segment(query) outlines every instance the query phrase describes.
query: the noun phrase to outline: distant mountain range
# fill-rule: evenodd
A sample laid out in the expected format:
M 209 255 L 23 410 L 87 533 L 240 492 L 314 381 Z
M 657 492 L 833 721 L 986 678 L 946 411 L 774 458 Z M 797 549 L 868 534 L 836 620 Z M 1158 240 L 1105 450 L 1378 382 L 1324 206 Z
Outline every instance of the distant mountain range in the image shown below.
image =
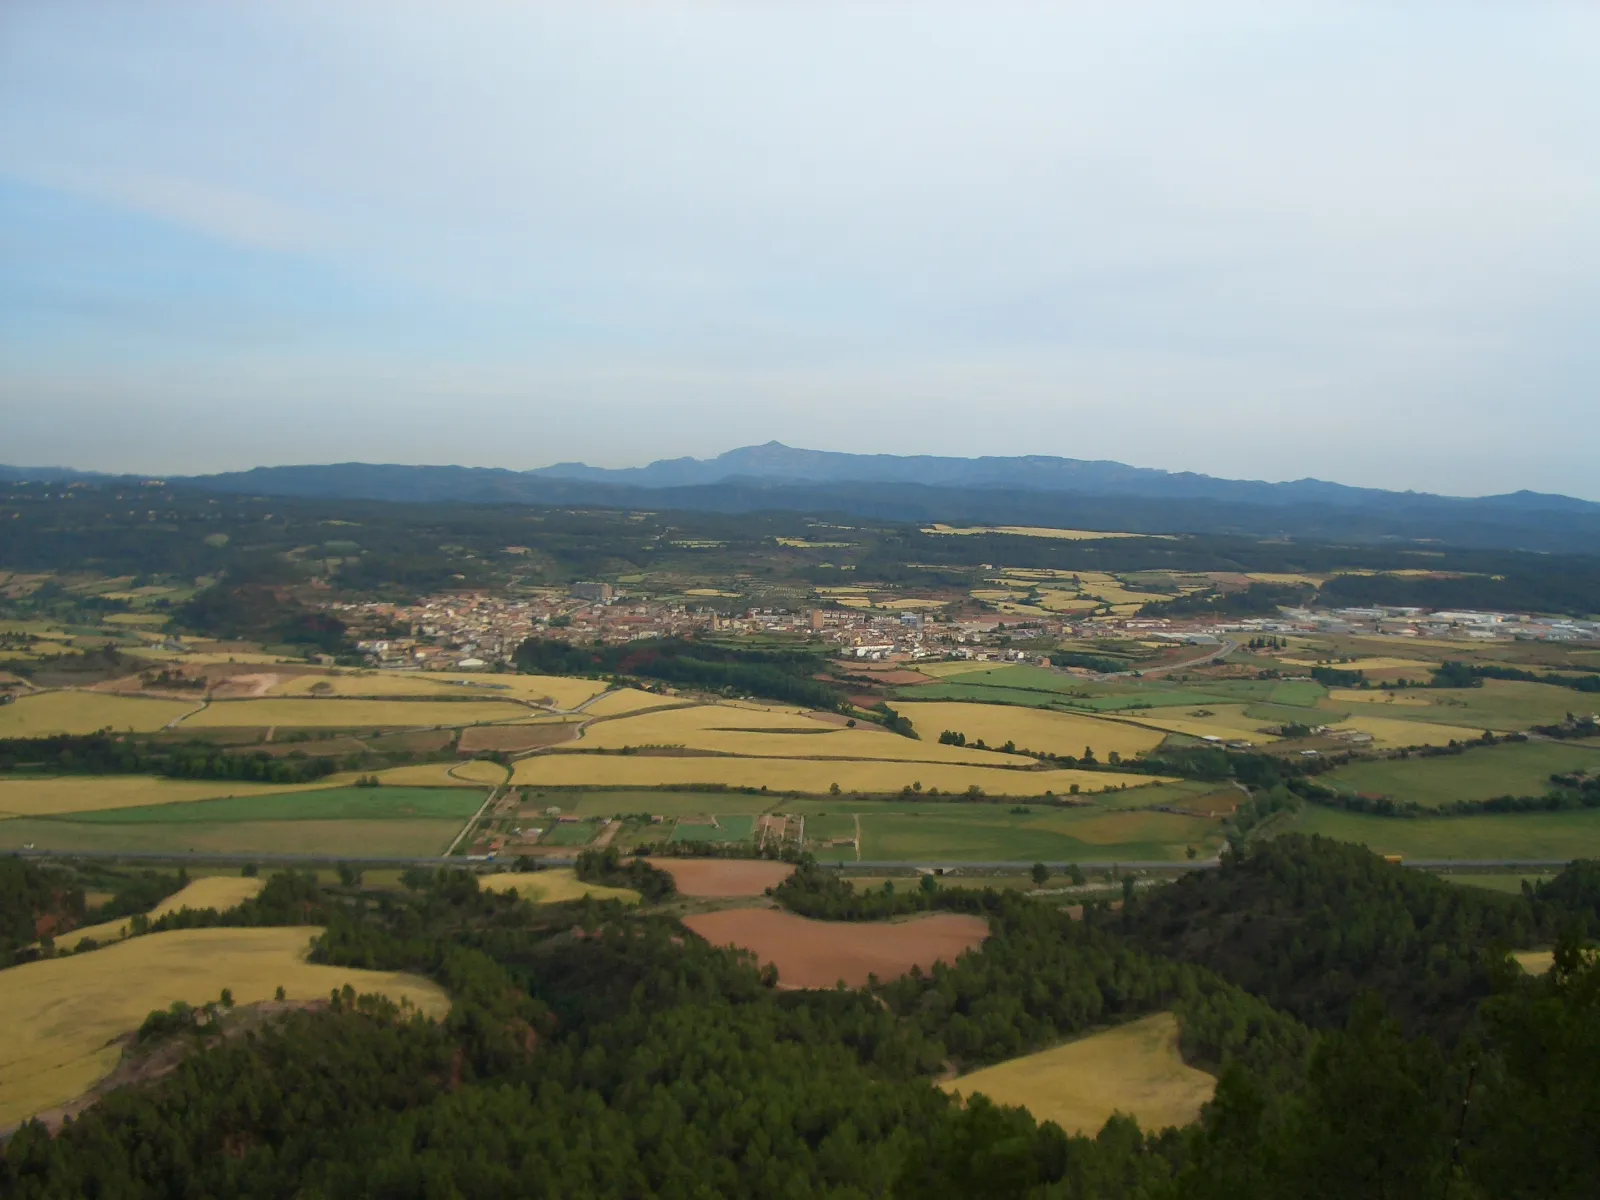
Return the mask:
M 771 442 L 733 450 L 713 458 L 659 460 L 641 468 L 608 469 L 567 462 L 532 470 L 353 463 L 273 467 L 203 476 L 166 477 L 170 483 L 232 493 L 421 502 L 569 504 L 733 512 L 763 509 L 842 514 L 893 520 L 1042 525 L 1137 532 L 1227 533 L 1368 542 L 1392 539 L 1441 541 L 1453 545 L 1585 553 L 1600 553 L 1600 503 L 1528 491 L 1472 498 L 1354 487 L 1312 479 L 1273 484 L 1135 467 L 1115 462 L 1039 456 L 967 458 L 852 454 L 798 449 Z M 65 469 L 0 467 L 0 480 L 62 482 L 126 478 Z

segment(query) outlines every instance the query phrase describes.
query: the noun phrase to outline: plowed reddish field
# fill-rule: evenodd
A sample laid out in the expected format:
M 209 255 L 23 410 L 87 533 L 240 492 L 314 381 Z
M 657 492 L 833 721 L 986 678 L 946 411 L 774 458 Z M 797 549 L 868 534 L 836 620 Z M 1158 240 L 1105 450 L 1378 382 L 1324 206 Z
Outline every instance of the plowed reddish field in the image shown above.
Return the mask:
M 685 917 L 684 924 L 714 945 L 733 945 L 752 951 L 763 962 L 777 966 L 781 986 L 830 989 L 840 980 L 850 986 L 864 986 L 870 973 L 885 981 L 906 974 L 914 964 L 927 971 L 937 961 L 951 963 L 964 951 L 980 944 L 988 934 L 987 921 L 965 914 L 940 914 L 902 922 L 828 922 L 811 920 L 774 909 L 733 909 Z
M 737 897 L 762 895 L 767 887 L 776 887 L 795 870 L 792 864 L 760 860 L 710 859 L 666 859 L 651 863 L 672 874 L 680 894 L 696 897 Z

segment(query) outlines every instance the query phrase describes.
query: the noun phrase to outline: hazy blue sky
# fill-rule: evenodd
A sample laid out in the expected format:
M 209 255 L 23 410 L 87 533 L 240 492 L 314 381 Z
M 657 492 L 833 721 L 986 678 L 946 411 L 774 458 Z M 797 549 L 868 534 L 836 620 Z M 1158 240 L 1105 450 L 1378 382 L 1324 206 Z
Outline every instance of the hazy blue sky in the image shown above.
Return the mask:
M 533 466 L 568 458 L 618 466 L 774 439 L 813 448 L 928 453 L 1049 453 L 1256 478 L 1300 477 L 1474 494 L 1528 487 L 1600 498 L 1600 4 L 1486 3 L 911 3 L 565 4 L 0 1 L 0 462 L 172 472 L 347 459 Z

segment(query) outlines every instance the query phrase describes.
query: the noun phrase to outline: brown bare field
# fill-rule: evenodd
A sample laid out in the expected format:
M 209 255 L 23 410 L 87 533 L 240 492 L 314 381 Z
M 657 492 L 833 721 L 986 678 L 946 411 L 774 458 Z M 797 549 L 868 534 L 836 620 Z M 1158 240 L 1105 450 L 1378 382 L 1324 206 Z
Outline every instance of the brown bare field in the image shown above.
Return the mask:
M 963 914 L 939 914 L 903 922 L 885 923 L 829 922 L 812 920 L 775 909 L 732 909 L 688 916 L 683 924 L 714 945 L 732 945 L 752 951 L 762 962 L 777 966 L 781 985 L 800 988 L 832 988 L 839 980 L 850 986 L 864 986 L 872 974 L 885 981 L 907 974 L 914 965 L 927 971 L 936 962 L 952 963 L 962 952 L 980 945 L 989 932 L 985 919 Z
M 792 864 L 760 860 L 720 859 L 666 859 L 651 863 L 672 875 L 680 894 L 693 897 L 738 897 L 762 895 L 767 887 L 776 887 L 795 870 Z
M 459 745 L 462 752 L 496 751 L 517 752 L 553 745 L 572 740 L 580 723 L 574 720 L 497 726 L 474 726 L 463 730 Z

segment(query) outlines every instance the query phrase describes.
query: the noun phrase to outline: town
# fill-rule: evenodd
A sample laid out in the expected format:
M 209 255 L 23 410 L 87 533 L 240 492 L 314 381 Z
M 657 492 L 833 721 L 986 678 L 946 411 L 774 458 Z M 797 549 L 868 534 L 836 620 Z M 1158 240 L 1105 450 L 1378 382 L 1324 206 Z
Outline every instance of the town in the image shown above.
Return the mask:
M 964 594 L 916 598 L 917 610 L 847 606 L 830 596 L 813 597 L 811 606 L 724 610 L 688 597 L 668 600 L 631 595 L 607 583 L 581 582 L 566 588 L 542 588 L 515 595 L 484 591 L 445 593 L 407 605 L 373 601 L 333 603 L 327 607 L 358 632 L 357 649 L 371 665 L 393 669 L 492 670 L 509 664 L 522 641 L 533 636 L 584 644 L 709 635 L 783 635 L 820 640 L 832 646 L 839 658 L 879 663 L 912 662 L 933 659 L 1018 662 L 1045 661 L 1057 642 L 1115 639 L 1197 646 L 1221 645 L 1233 635 L 1332 634 L 1459 641 L 1465 644 L 1513 640 L 1600 644 L 1600 621 L 1496 612 L 1423 610 L 1415 607 L 1283 608 L 1273 616 L 1172 618 L 1131 613 L 1039 617 L 999 611 Z M 383 636 L 358 635 L 362 631 L 383 630 Z

